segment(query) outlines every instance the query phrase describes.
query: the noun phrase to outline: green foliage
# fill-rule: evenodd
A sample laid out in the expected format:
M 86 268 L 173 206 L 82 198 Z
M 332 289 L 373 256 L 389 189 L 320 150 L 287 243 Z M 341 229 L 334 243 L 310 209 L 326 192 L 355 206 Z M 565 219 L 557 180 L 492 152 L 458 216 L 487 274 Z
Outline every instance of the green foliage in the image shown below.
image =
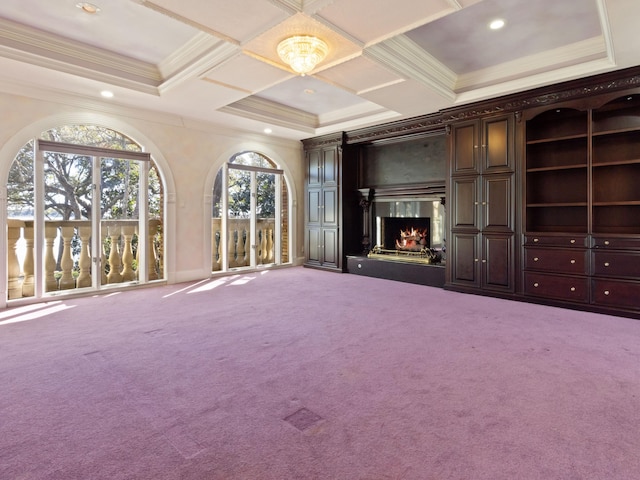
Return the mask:
M 249 218 L 251 209 L 251 174 L 249 170 L 230 168 L 228 172 L 228 216 L 238 218 Z M 271 218 L 275 216 L 275 203 L 276 199 L 275 184 L 275 175 L 264 172 L 256 172 L 256 181 L 257 185 L 256 200 L 257 216 L 263 218 Z M 273 164 L 265 157 L 255 152 L 244 152 L 233 157 L 229 162 L 238 165 L 245 165 L 266 168 L 274 168 Z M 213 218 L 221 217 L 222 185 L 222 168 L 216 178 L 213 193 Z
M 43 152 L 45 180 L 45 216 L 50 219 L 59 219 L 63 220 L 91 218 L 93 187 L 92 159 L 86 156 L 48 152 Z M 108 219 L 139 218 L 138 189 L 140 172 L 138 162 L 113 158 L 103 158 L 101 165 L 101 184 L 100 201 L 102 217 Z M 32 140 L 20 150 L 11 167 L 7 186 L 9 217 L 29 217 L 33 215 L 34 205 L 34 144 Z M 65 143 L 129 151 L 141 151 L 141 147 L 129 138 L 115 131 L 97 125 L 67 125 L 42 132 L 41 139 Z M 152 163 L 149 176 L 149 210 L 150 216 L 160 217 L 162 186 L 156 167 Z

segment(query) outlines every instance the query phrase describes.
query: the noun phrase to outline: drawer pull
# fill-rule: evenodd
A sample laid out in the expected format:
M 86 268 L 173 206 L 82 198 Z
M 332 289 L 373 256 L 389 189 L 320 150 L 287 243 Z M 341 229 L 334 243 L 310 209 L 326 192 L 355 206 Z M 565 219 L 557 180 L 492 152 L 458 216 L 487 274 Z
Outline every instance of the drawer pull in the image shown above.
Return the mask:
M 575 239 L 571 239 L 570 242 L 571 244 L 575 244 L 576 240 L 575 242 Z
M 536 262 L 540 261 L 539 260 L 539 258 L 538 257 L 534 257 L 533 261 Z
M 538 284 L 540 283 L 536 282 L 532 285 L 536 288 L 540 285 Z
M 571 292 L 575 292 L 576 290 L 576 288 L 575 287 L 571 287 L 570 290 Z
M 534 238 L 533 241 L 535 243 L 539 242 L 539 239 L 538 238 Z
M 575 259 L 571 259 L 570 262 L 571 264 L 575 264 L 576 263 Z
M 604 266 L 607 267 L 611 266 L 610 265 L 610 263 L 608 262 L 604 262 Z
M 610 291 L 609 290 L 605 290 L 604 293 L 604 295 L 608 296 L 610 293 Z
M 605 245 L 609 245 L 611 243 L 607 240 L 605 240 L 604 243 Z

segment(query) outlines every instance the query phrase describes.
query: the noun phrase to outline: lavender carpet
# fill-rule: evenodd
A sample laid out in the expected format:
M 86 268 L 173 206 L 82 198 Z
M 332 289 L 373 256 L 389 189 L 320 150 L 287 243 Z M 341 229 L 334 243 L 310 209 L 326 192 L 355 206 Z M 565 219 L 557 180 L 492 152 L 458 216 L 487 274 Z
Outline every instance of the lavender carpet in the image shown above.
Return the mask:
M 461 294 L 428 287 L 297 267 L 232 276 L 203 282 L 141 289 L 0 311 L 0 479 L 137 479 L 267 480 L 310 479 L 366 480 L 521 479 L 640 479 L 640 321 Z

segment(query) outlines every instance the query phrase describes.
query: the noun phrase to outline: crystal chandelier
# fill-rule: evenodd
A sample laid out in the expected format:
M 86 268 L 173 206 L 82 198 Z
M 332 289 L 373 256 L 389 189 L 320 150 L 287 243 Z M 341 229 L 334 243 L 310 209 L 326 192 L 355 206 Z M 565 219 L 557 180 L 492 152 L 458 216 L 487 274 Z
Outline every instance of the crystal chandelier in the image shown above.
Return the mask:
M 293 71 L 303 75 L 313 70 L 317 64 L 323 60 L 328 52 L 328 45 L 322 40 L 313 36 L 303 35 L 299 35 L 290 37 L 280 42 L 277 47 L 277 52 L 281 59 L 291 67 Z

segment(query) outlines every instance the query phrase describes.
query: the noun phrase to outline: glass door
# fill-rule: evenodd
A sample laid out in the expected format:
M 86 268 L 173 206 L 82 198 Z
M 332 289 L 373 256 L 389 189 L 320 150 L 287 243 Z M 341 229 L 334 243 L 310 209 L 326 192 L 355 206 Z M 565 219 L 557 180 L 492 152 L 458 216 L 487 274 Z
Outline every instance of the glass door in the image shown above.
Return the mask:
M 152 239 L 147 221 L 149 155 L 139 152 L 122 152 L 114 150 L 44 141 L 38 141 L 35 181 L 36 198 L 42 198 L 43 209 L 36 208 L 34 223 L 35 245 L 43 247 L 34 248 L 34 280 L 37 296 L 66 290 L 99 289 L 107 285 L 145 282 L 149 279 L 148 264 L 149 243 Z
M 248 268 L 270 265 L 281 261 L 280 234 L 281 198 L 277 193 L 281 188 L 281 171 L 244 165 L 228 164 L 226 209 L 227 215 L 226 241 L 227 245 L 227 260 L 229 269 Z

